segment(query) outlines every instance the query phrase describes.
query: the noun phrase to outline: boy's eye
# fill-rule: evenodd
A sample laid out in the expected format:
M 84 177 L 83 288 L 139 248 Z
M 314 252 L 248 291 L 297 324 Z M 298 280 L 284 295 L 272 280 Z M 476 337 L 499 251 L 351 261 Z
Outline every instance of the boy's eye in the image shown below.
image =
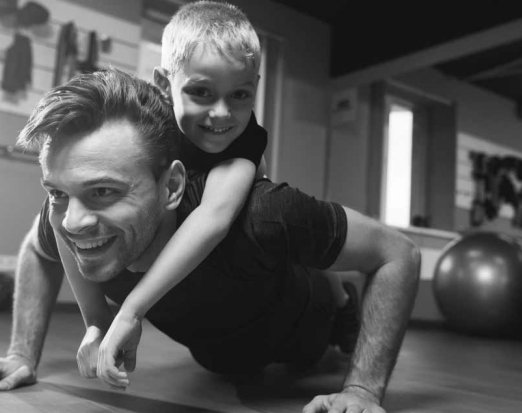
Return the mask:
M 246 90 L 236 90 L 232 95 L 233 98 L 235 99 L 242 100 L 249 99 L 252 95 L 252 93 Z
M 211 96 L 211 92 L 208 88 L 202 87 L 191 87 L 186 89 L 186 93 L 192 96 L 202 98 L 206 98 Z

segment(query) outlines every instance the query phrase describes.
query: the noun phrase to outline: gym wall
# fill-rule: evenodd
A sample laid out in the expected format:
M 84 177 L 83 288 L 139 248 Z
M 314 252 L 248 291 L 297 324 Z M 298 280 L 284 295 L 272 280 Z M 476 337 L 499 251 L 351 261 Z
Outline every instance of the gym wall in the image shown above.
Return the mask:
M 269 0 L 238 0 L 233 2 L 246 12 L 256 28 L 278 40 L 282 46 L 282 58 L 277 66 L 281 76 L 271 90 L 275 104 L 274 127 L 269 130 L 270 142 L 277 165 L 274 180 L 290 182 L 304 191 L 319 197 L 324 197 L 325 154 L 328 128 L 329 71 L 330 35 L 328 26 L 324 23 Z M 16 101 L 0 93 L 0 145 L 14 145 L 18 132 L 24 125 L 30 112 L 42 94 L 51 87 L 55 59 L 56 43 L 61 25 L 73 20 L 79 29 L 79 44 L 83 45 L 89 31 L 95 30 L 100 37 L 106 36 L 112 39 L 112 49 L 108 52 L 100 52 L 99 65 L 111 65 L 136 74 L 139 68 L 140 42 L 145 39 L 141 22 L 142 0 L 41 0 L 50 13 L 49 27 L 27 32 L 32 41 L 34 59 L 33 82 L 27 94 Z M 0 157 L 0 193 L 4 197 L 0 203 L 0 269 L 3 262 L 7 262 L 11 269 L 14 256 L 26 231 L 44 199 L 44 193 L 40 186 L 40 171 L 36 164 L 20 163 Z M 0 70 L 3 69 L 3 51 L 12 44 L 13 32 L 0 25 Z M 60 293 L 59 301 L 73 301 L 72 295 Z M 19 0 L 20 7 L 26 0 Z
M 113 0 L 109 2 L 101 0 L 47 0 L 43 3 L 50 13 L 49 23 L 24 31 L 31 39 L 33 58 L 32 83 L 26 92 L 10 96 L 3 92 L 0 96 L 0 146 L 10 146 L 15 144 L 18 133 L 23 127 L 31 111 L 43 94 L 52 87 L 57 43 L 61 26 L 73 20 L 78 30 L 79 57 L 86 53 L 88 31 L 96 30 L 99 40 L 105 36 L 111 39 L 111 50 L 105 53 L 99 48 L 99 66 L 110 65 L 129 72 L 136 72 L 141 34 L 141 0 Z M 15 257 L 24 234 L 30 226 L 44 199 L 45 194 L 40 184 L 40 169 L 37 163 L 28 163 L 6 157 L 0 157 L 0 193 L 2 197 L 0 204 L 0 268 L 12 270 Z M 0 25 L 0 51 L 7 49 L 12 43 L 13 31 Z M 74 301 L 67 283 L 64 282 L 59 301 Z M 4 54 L 0 52 L 0 73 L 3 72 Z M 20 8 L 26 1 L 19 1 Z

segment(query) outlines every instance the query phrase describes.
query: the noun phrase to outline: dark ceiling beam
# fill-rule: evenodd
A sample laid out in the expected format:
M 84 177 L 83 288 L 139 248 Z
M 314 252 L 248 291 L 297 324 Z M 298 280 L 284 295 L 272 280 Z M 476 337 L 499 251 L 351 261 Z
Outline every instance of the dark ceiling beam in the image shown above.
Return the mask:
M 522 73 L 522 58 L 518 58 L 510 61 L 506 63 L 499 64 L 490 68 L 483 70 L 471 75 L 465 77 L 464 80 L 469 81 L 475 81 L 510 76 L 520 74 Z
M 522 19 L 518 19 L 509 23 L 503 24 L 487 30 L 444 43 L 416 52 L 352 72 L 336 78 L 334 87 L 351 87 L 384 79 L 411 71 L 433 66 L 440 63 L 489 49 L 522 39 Z

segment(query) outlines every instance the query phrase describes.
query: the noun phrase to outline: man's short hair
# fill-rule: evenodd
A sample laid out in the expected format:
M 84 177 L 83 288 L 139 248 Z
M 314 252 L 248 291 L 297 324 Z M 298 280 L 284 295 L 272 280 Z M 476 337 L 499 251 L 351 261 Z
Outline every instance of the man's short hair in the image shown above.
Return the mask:
M 33 111 L 26 125 L 18 136 L 17 145 L 25 149 L 40 150 L 44 143 L 65 140 L 69 137 L 94 132 L 109 120 L 127 119 L 134 125 L 142 137 L 144 155 L 150 164 L 155 177 L 158 178 L 173 160 L 178 158 L 180 132 L 177 126 L 172 108 L 158 88 L 146 81 L 113 68 L 109 68 L 86 74 L 78 75 L 63 85 L 54 88 L 44 95 Z
M 201 44 L 212 48 L 222 55 L 233 58 L 250 65 L 258 71 L 261 55 L 259 39 L 255 30 L 246 16 L 240 9 L 233 5 L 225 2 L 203 0 L 182 5 L 164 29 L 162 40 L 162 51 L 161 66 L 172 74 L 176 74 L 190 58 L 197 45 Z

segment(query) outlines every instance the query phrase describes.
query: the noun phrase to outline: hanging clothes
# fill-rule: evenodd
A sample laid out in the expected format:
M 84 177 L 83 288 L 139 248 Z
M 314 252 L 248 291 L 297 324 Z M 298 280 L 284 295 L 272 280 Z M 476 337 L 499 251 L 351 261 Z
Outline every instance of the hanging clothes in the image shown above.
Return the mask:
M 99 69 L 97 65 L 98 61 L 99 54 L 98 47 L 98 37 L 96 31 L 90 31 L 88 38 L 88 49 L 87 53 L 86 60 L 78 62 L 77 68 L 80 73 L 91 73 Z
M 77 68 L 78 47 L 77 44 L 77 28 L 73 22 L 70 22 L 63 25 L 60 30 L 56 52 L 55 64 L 53 82 L 53 86 L 61 85 L 70 79 L 76 74 Z
M 13 93 L 24 90 L 31 83 L 32 77 L 32 48 L 30 38 L 20 33 L 16 33 L 15 35 L 13 44 L 6 50 L 2 82 L 2 89 L 8 92 Z
M 17 12 L 17 20 L 19 27 L 28 27 L 43 24 L 48 22 L 50 14 L 48 9 L 44 6 L 36 2 L 30 1 L 22 6 Z

